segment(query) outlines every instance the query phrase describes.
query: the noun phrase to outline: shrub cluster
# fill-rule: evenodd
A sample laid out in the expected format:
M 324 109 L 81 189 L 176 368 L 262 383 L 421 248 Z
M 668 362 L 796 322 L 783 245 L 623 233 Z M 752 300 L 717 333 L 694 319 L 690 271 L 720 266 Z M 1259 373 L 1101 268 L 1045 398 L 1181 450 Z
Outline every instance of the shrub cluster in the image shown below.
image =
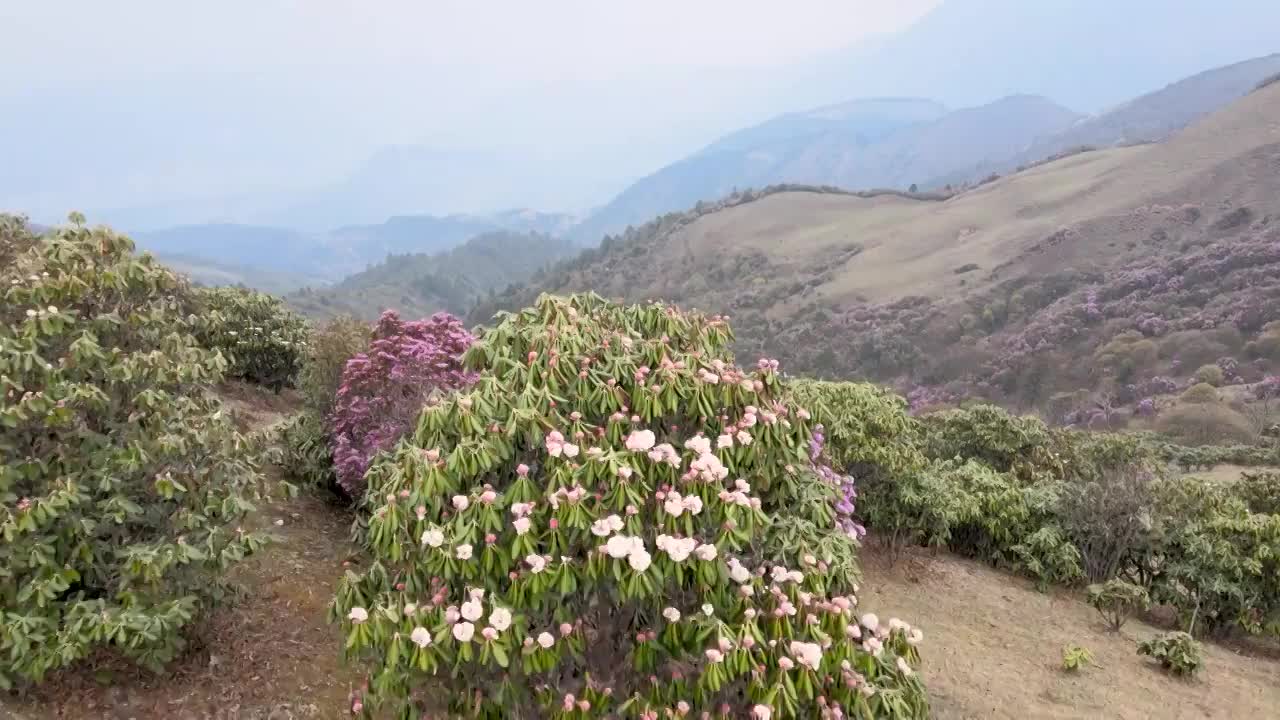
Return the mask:
M 0 244 L 9 258 L 0 268 L 0 568 L 0 686 L 19 678 L 36 680 L 105 646 L 154 669 L 172 658 L 183 647 L 180 632 L 206 604 L 220 595 L 219 573 L 261 545 L 263 536 L 242 531 L 239 524 L 262 485 L 252 452 L 206 389 L 223 375 L 224 359 L 200 346 L 191 333 L 186 313 L 184 281 L 146 256 L 135 256 L 133 242 L 104 228 L 88 228 L 77 222 L 37 240 L 21 222 L 0 219 Z
M 438 392 L 453 390 L 469 385 L 477 376 L 461 367 L 461 358 L 474 339 L 456 318 L 446 313 L 439 313 L 426 320 L 403 322 L 393 310 L 384 312 L 373 329 L 367 350 L 359 353 L 345 363 L 331 418 L 331 449 L 339 484 L 346 493 L 357 498 L 363 495 L 365 471 L 376 454 L 392 445 L 412 427 L 424 404 Z
M 751 371 L 734 366 L 726 348 L 732 337 L 726 322 L 658 305 L 622 308 L 593 296 L 543 297 L 532 308 L 501 318 L 466 354 L 466 367 L 480 376 L 471 389 L 426 405 L 414 432 L 369 468 L 363 539 L 373 562 L 342 582 L 333 607 L 352 653 L 374 659 L 368 696 L 356 699 L 357 712 L 389 703 L 405 717 L 417 717 L 428 702 L 423 688 L 444 685 L 450 710 L 478 717 L 695 717 L 712 713 L 755 717 L 925 717 L 929 711 L 915 666 L 921 633 L 900 621 L 856 612 L 856 540 L 840 522 L 848 481 L 812 459 L 815 419 L 789 396 L 773 362 L 763 360 Z
M 1201 646 L 1188 632 L 1168 632 L 1138 644 L 1138 653 L 1156 659 L 1165 670 L 1174 675 L 1187 678 L 1197 673 L 1203 666 Z
M 930 463 L 891 482 L 862 486 L 858 512 L 875 535 L 893 542 L 937 545 L 1029 573 L 1042 583 L 1074 583 L 1085 578 L 1105 589 L 1113 579 L 1138 587 L 1153 603 L 1173 608 L 1186 625 L 1194 621 L 1207 633 L 1244 632 L 1280 634 L 1280 515 L 1275 514 L 1280 484 L 1272 473 L 1257 473 L 1227 485 L 1192 477 L 1164 478 L 1158 448 L 1141 437 L 1049 430 L 1036 420 L 1012 417 L 997 408 L 981 406 L 922 418 L 919 431 Z M 1108 612 L 1118 612 L 1113 592 L 1107 596 Z
M 277 391 L 284 387 L 293 385 L 305 357 L 308 329 L 305 321 L 286 307 L 278 297 L 239 287 L 220 287 L 197 290 L 194 331 L 198 341 L 205 347 L 222 353 L 228 360 L 227 377 L 263 385 Z

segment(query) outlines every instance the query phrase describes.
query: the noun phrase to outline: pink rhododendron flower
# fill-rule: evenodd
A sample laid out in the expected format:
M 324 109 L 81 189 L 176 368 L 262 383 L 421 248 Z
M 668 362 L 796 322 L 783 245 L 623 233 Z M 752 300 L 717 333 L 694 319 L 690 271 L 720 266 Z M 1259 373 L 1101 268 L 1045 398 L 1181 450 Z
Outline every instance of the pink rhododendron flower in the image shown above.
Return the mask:
M 654 447 L 656 440 L 655 434 L 649 430 L 637 430 L 631 432 L 627 437 L 625 441 L 625 446 L 628 450 L 639 452 L 647 451 Z
M 470 501 L 466 496 L 460 495 L 455 495 L 452 499 L 452 506 L 459 511 L 464 511 L 469 507 Z
M 530 554 L 525 558 L 525 562 L 530 566 L 531 570 L 534 574 L 538 574 L 544 570 L 546 565 L 546 559 L 540 555 Z
M 728 434 L 720 434 L 717 439 L 717 449 L 733 448 L 733 438 Z
M 710 453 L 711 449 L 711 441 L 703 435 L 697 435 L 687 440 L 684 445 L 685 448 L 691 450 L 696 454 L 703 455 Z
M 513 522 L 513 526 L 518 536 L 519 535 L 523 535 L 528 532 L 531 526 L 531 522 L 529 518 L 525 517 L 520 517 Z

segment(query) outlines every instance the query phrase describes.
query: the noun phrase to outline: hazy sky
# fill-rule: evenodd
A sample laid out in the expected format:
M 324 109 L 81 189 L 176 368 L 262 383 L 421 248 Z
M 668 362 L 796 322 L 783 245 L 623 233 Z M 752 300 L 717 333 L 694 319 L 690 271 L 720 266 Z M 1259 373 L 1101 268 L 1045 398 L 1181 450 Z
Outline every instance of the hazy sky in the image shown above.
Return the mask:
M 732 128 L 779 111 L 768 104 L 769 89 L 743 80 L 865 40 L 867 36 L 901 29 L 937 4 L 937 0 L 509 0 L 498 2 L 438 0 L 225 0 L 203 3 L 168 0 L 0 1 L 0 132 L 0 207 L 24 207 L 37 216 L 67 207 L 109 208 L 230 194 L 289 190 L 327 184 L 353 171 L 382 145 L 417 144 L 436 149 L 509 152 L 517 174 L 537 165 L 563 175 L 530 196 L 528 203 L 575 207 L 601 202 L 633 177 L 654 170 Z

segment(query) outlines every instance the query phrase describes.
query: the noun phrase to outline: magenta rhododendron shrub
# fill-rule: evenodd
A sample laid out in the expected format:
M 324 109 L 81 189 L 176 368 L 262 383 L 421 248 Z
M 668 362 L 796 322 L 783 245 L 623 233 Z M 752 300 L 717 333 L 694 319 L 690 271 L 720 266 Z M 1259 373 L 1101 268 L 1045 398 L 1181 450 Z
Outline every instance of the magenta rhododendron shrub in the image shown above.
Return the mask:
M 339 484 L 352 496 L 358 497 L 364 491 L 364 475 L 372 458 L 395 443 L 413 424 L 426 401 L 433 393 L 461 388 L 474 381 L 476 375 L 463 369 L 460 359 L 474 339 L 456 318 L 446 313 L 439 313 L 426 320 L 403 322 L 393 310 L 384 312 L 374 329 L 368 350 L 350 359 L 344 368 L 332 416 L 332 451 Z
M 501 317 L 466 354 L 466 366 L 480 374 L 473 388 L 426 406 L 414 431 L 368 469 L 362 535 L 371 562 L 342 581 L 331 611 L 345 632 L 347 651 L 373 667 L 367 690 L 352 703 L 357 714 L 389 709 L 401 718 L 418 718 L 447 705 L 450 713 L 482 718 L 701 717 L 806 718 L 927 716 L 928 705 L 915 669 L 922 632 L 897 619 L 882 619 L 859 606 L 852 480 L 824 469 L 814 421 L 781 381 L 776 360 L 739 368 L 726 350 L 732 336 L 727 322 L 658 305 L 625 308 L 591 296 L 542 297 L 535 307 Z

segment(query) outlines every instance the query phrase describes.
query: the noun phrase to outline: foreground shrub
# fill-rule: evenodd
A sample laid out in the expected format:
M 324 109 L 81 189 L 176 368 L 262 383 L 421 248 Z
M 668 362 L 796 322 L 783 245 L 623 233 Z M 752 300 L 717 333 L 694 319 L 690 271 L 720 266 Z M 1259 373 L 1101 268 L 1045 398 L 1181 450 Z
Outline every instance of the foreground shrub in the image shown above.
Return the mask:
M 1101 615 L 1109 630 L 1117 633 L 1134 613 L 1147 610 L 1151 600 L 1146 590 L 1140 586 L 1114 578 L 1103 583 L 1090 585 L 1088 589 L 1088 602 Z
M 1192 476 L 1161 482 L 1153 512 L 1155 542 L 1149 557 L 1134 567 L 1134 574 L 1144 580 L 1154 602 L 1176 608 L 1184 625 L 1219 635 L 1238 629 L 1253 634 L 1263 633 L 1280 634 L 1280 515 L 1251 513 L 1245 503 L 1229 487 Z
M 1192 636 L 1185 632 L 1167 632 L 1146 641 L 1139 642 L 1138 653 L 1156 659 L 1166 671 L 1178 676 L 1191 676 L 1198 672 L 1203 666 L 1201 646 Z
M 1177 440 L 1194 445 L 1202 445 L 1251 442 L 1257 437 L 1247 419 L 1239 412 L 1225 405 L 1216 403 L 1180 405 L 1162 415 L 1156 423 L 1157 429 L 1162 433 Z
M 368 349 L 348 360 L 343 370 L 332 416 L 331 448 L 339 484 L 352 497 L 359 498 L 364 492 L 364 475 L 374 455 L 392 445 L 411 428 L 426 401 L 435 392 L 457 389 L 473 382 L 476 376 L 463 369 L 460 358 L 474 340 L 456 318 L 441 312 L 426 320 L 403 322 L 394 311 L 387 310 L 374 327 Z
M 105 646 L 154 669 L 171 659 L 183 647 L 180 632 L 222 590 L 219 573 L 258 547 L 264 538 L 239 529 L 261 479 L 246 443 L 205 387 L 221 377 L 224 360 L 198 345 L 188 330 L 182 299 L 188 289 L 178 277 L 146 256 L 135 256 L 130 240 L 103 228 L 65 227 L 37 243 L 20 224 L 4 225 L 0 246 L 25 248 L 0 270 L 0 531 L 0 608 L 0 686 L 21 678 L 36 680 Z
M 202 346 L 221 352 L 228 360 L 227 377 L 263 385 L 276 391 L 294 384 L 306 350 L 307 328 L 305 321 L 286 307 L 280 299 L 264 293 L 237 287 L 200 289 L 197 294 L 195 334 Z
M 1183 403 L 1199 404 L 1212 403 L 1216 403 L 1220 400 L 1218 390 L 1211 384 L 1200 382 L 1190 387 L 1181 394 L 1180 399 Z
M 371 657 L 375 671 L 357 710 L 390 703 L 402 717 L 420 717 L 427 688 L 439 687 L 452 710 L 483 718 L 699 716 L 706 712 L 756 717 L 927 716 L 927 705 L 914 666 L 920 633 L 899 621 L 855 614 L 856 540 L 840 527 L 846 480 L 810 464 L 813 419 L 788 399 L 773 362 L 763 361 L 750 373 L 734 366 L 726 350 L 732 337 L 726 322 L 656 305 L 620 308 L 594 296 L 542 297 L 535 307 L 501 318 L 467 353 L 466 366 L 481 373 L 473 389 L 427 406 L 413 434 L 369 469 L 364 540 L 373 561 L 362 574 L 348 573 L 333 604 L 352 653 Z
M 1257 514 L 1267 514 L 1280 515 L 1280 472 L 1272 471 L 1242 472 L 1240 478 L 1232 484 L 1231 491 L 1244 502 L 1250 512 Z
M 338 391 L 347 362 L 368 347 L 371 329 L 368 323 L 348 316 L 340 316 L 331 319 L 312 331 L 298 381 L 305 409 L 328 422 L 334 408 Z
M 1064 485 L 1058 512 L 1065 530 L 1080 553 L 1081 565 L 1087 580 L 1096 583 L 1111 580 L 1148 550 L 1151 532 L 1151 515 L 1154 498 L 1153 484 L 1157 478 L 1158 464 L 1149 449 L 1135 438 L 1120 435 L 1072 433 L 1058 446 L 1070 455 L 1071 479 Z

